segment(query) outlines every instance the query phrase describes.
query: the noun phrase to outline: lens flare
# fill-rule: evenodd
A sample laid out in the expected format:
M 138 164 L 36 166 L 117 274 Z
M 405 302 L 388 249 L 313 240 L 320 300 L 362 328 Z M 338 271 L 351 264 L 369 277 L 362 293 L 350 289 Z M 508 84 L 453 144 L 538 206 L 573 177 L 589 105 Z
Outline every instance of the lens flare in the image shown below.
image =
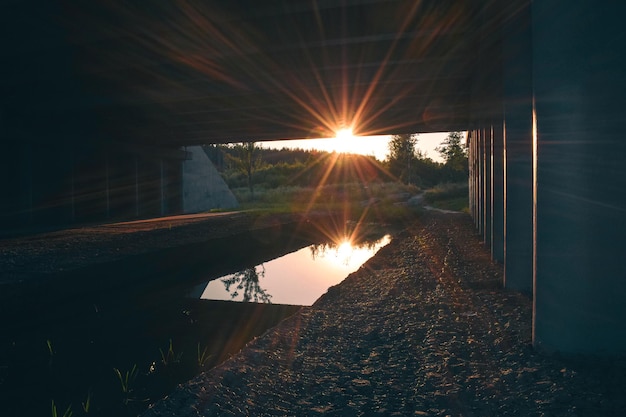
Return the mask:
M 352 128 L 340 128 L 336 133 L 336 139 L 350 139 L 354 137 Z

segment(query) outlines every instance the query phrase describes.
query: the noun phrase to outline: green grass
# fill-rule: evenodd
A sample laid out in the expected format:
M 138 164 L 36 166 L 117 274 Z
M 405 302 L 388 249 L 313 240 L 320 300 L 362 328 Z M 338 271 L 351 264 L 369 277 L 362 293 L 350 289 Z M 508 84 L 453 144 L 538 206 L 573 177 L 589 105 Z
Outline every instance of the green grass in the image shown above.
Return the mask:
M 467 212 L 469 199 L 468 194 L 468 184 L 464 182 L 462 183 L 442 184 L 428 190 L 424 194 L 424 199 L 427 204 L 433 207 L 446 210 L 461 211 Z
M 132 401 L 131 394 L 134 388 L 134 382 L 138 375 L 137 365 L 135 364 L 130 371 L 123 372 L 116 368 L 114 368 L 114 372 L 117 376 L 119 380 L 121 386 L 121 390 L 124 397 L 123 400 L 124 404 L 127 404 Z
M 71 405 L 69 405 L 63 414 L 60 414 L 60 412 L 57 408 L 55 403 L 53 399 L 51 406 L 51 413 L 52 417 L 72 417 L 73 413 L 71 407 Z
M 179 363 L 182 356 L 182 351 L 177 354 L 174 352 L 172 339 L 169 339 L 169 345 L 166 351 L 159 349 L 161 356 L 161 361 L 164 366 L 167 366 L 173 363 Z
M 90 410 L 91 406 L 91 401 L 92 395 L 90 390 L 87 395 L 86 400 L 83 402 L 81 402 L 82 408 L 85 414 L 88 414 Z
M 468 212 L 468 201 L 467 197 L 458 197 L 456 198 L 443 199 L 433 203 L 432 206 L 441 209 L 446 210 Z
M 247 188 L 238 188 L 233 191 L 239 202 L 242 210 L 250 210 L 261 211 L 265 213 L 304 213 L 308 212 L 337 213 L 347 213 L 352 220 L 374 216 L 378 218 L 373 220 L 385 219 L 408 215 L 412 210 L 405 207 L 399 207 L 395 197 L 402 194 L 413 195 L 419 192 L 419 188 L 398 183 L 373 183 L 366 185 L 358 183 L 328 185 L 316 188 L 308 187 L 285 186 L 272 189 L 255 189 L 253 197 Z
M 199 368 L 204 368 L 207 363 L 212 356 L 212 355 L 208 353 L 208 346 L 205 346 L 203 350 L 201 351 L 200 343 L 198 343 L 197 346 L 197 364 Z
M 419 187 L 389 182 L 391 183 L 371 183 L 366 186 L 360 183 L 336 184 L 316 188 L 308 187 L 286 186 L 270 189 L 256 188 L 253 197 L 247 188 L 238 188 L 233 191 L 241 205 L 240 210 L 248 210 L 266 214 L 299 213 L 319 213 L 336 214 L 340 213 L 349 220 L 385 223 L 400 223 L 410 220 L 419 214 L 419 209 L 402 204 L 402 195 L 417 195 L 420 191 Z M 440 184 L 424 192 L 424 201 L 426 205 L 445 210 L 468 212 L 468 187 L 466 182 Z

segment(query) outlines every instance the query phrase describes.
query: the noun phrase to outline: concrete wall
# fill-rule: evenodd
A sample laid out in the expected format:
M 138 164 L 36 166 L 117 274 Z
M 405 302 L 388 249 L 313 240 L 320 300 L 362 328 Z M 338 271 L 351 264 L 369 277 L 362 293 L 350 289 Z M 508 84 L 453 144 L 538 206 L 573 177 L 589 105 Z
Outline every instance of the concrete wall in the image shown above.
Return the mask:
M 81 143 L 59 140 L 55 142 L 36 141 L 26 139 L 6 143 L 0 156 L 0 228 L 0 235 L 59 228 L 86 223 L 124 220 L 238 207 L 238 203 L 204 152 L 201 147 L 190 147 L 188 151 L 150 147 L 108 147 L 95 142 Z M 34 128 L 31 134 L 37 137 L 38 131 Z
M 191 159 L 186 160 L 183 165 L 183 213 L 193 213 L 211 210 L 212 209 L 229 209 L 238 207 L 238 202 L 200 145 L 192 147 L 187 147 L 187 151 L 190 153 Z

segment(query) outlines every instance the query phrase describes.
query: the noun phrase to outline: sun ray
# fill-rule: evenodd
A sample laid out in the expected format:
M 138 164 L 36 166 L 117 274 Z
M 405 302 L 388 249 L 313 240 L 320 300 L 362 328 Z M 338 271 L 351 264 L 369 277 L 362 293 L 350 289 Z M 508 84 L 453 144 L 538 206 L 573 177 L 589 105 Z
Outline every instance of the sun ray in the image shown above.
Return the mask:
M 363 114 L 371 98 L 378 86 L 379 81 L 380 81 L 400 38 L 400 34 L 404 32 L 409 23 L 414 16 L 416 12 L 420 2 L 415 2 L 410 12 L 406 14 L 405 18 L 401 27 L 396 34 L 391 46 L 389 47 L 385 56 L 381 61 L 381 62 L 372 81 L 368 87 L 363 98 L 362 98 L 354 116 L 353 123 L 359 124 L 363 118 Z
M 321 179 L 315 188 L 314 193 L 311 198 L 311 200 L 305 211 L 308 214 L 311 210 L 315 201 L 316 195 L 325 184 L 329 177 L 331 172 L 339 157 L 339 154 L 331 154 L 327 157 L 331 158 L 331 162 L 328 165 Z
M 283 22 L 276 27 L 294 38 L 272 46 L 266 33 L 254 24 L 233 16 L 231 8 L 189 0 L 177 0 L 169 5 L 157 5 L 154 13 L 140 15 L 138 7 L 124 4 L 105 6 L 123 19 L 138 22 L 133 27 L 109 24 L 102 29 L 108 37 L 132 40 L 133 48 L 128 50 L 146 76 L 154 78 L 162 88 L 151 88 L 149 83 L 138 83 L 137 90 L 158 104 L 175 110 L 176 115 L 188 115 L 191 108 L 201 108 L 196 117 L 173 117 L 174 127 L 190 125 L 189 132 L 199 137 L 219 135 L 222 120 L 218 117 L 226 110 L 238 113 L 244 121 L 241 132 L 262 136 L 266 126 L 285 127 L 286 134 L 294 135 L 283 139 L 330 137 L 341 126 L 351 126 L 355 135 L 399 133 L 416 124 L 415 120 L 392 120 L 382 127 L 379 123 L 388 112 L 416 95 L 417 84 L 405 83 L 406 88 L 395 91 L 394 76 L 406 72 L 405 60 L 419 72 L 419 58 L 427 55 L 442 31 L 454 36 L 463 17 L 463 8 L 446 13 L 442 22 L 436 8 L 431 9 L 419 1 L 403 3 L 397 9 L 397 29 L 368 36 L 352 31 L 352 2 L 330 7 L 335 15 L 332 26 L 328 23 L 326 6 L 314 1 L 304 8 L 310 12 L 308 27 L 299 26 L 295 23 Z M 292 60 L 300 66 L 295 70 L 286 70 L 283 56 L 293 50 L 299 55 Z M 112 76 L 122 57 L 110 52 Z M 241 102 L 239 94 L 251 96 L 250 106 L 232 106 Z M 208 102 L 215 97 L 226 100 L 223 106 L 214 106 Z M 436 87 L 426 85 L 419 95 L 428 95 L 428 89 Z M 195 100 L 205 100 L 208 106 L 195 105 Z M 156 65 L 167 57 L 168 67 Z M 251 123 L 245 120 L 258 121 L 258 128 Z M 195 106 L 184 107 L 192 100 Z

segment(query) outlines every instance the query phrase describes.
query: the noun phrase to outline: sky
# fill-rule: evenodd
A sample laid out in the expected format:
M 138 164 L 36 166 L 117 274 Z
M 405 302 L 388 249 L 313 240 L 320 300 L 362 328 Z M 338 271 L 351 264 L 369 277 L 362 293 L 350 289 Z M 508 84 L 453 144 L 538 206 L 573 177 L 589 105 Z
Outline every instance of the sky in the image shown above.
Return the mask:
M 363 136 L 365 137 L 335 138 L 296 140 L 291 140 L 264 142 L 260 142 L 260 145 L 265 148 L 281 149 L 284 147 L 289 148 L 314 149 L 331 152 L 333 151 L 347 153 L 353 153 L 367 155 L 372 155 L 381 161 L 385 159 L 388 153 L 388 143 L 391 136 Z M 435 161 L 442 162 L 442 158 L 435 149 L 445 138 L 449 132 L 442 132 L 439 133 L 418 134 L 417 148 Z

